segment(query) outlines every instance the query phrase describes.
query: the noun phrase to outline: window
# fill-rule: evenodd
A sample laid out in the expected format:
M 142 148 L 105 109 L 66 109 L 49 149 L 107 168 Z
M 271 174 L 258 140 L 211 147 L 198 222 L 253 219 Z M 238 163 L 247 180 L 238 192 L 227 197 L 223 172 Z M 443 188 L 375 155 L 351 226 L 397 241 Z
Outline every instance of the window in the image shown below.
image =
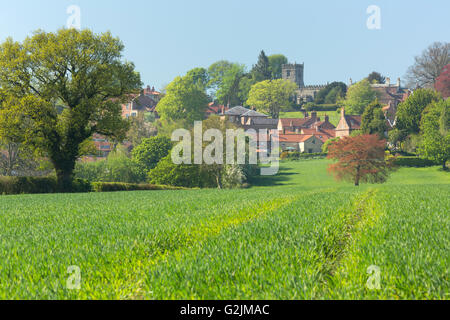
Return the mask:
M 288 70 L 285 72 L 287 73 L 287 77 L 290 77 L 291 76 L 291 72 L 292 71 Z

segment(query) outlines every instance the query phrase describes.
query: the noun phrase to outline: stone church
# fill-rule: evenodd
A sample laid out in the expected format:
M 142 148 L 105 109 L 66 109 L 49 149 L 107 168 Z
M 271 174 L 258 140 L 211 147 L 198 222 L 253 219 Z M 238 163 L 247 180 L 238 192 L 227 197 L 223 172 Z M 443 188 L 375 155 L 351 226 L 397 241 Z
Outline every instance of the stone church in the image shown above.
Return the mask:
M 296 97 L 296 103 L 300 104 L 314 101 L 316 94 L 322 89 L 326 87 L 326 85 L 313 85 L 305 86 L 304 81 L 304 64 L 299 64 L 296 63 L 292 64 L 286 64 L 282 65 L 282 78 L 286 80 L 290 80 L 295 83 L 296 83 L 298 87 Z

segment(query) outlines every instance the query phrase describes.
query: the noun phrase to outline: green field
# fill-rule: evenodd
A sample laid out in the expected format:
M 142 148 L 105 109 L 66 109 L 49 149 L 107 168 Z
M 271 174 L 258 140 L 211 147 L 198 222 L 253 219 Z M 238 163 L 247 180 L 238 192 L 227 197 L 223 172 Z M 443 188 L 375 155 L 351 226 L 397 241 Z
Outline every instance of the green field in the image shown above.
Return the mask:
M 324 111 L 320 111 L 316 114 L 322 119 L 320 120 L 324 120 L 325 115 L 329 115 L 329 121 L 336 126 L 337 126 L 340 120 L 340 113 L 339 113 L 335 111 L 330 111 L 326 112 Z M 303 112 L 281 112 L 280 114 L 280 118 L 304 118 L 304 116 Z
M 1 196 L 0 202 L 0 299 L 305 299 L 449 299 L 450 225 L 450 175 L 437 167 L 399 169 L 385 185 L 365 185 L 358 188 L 346 183 L 337 183 L 326 173 L 327 159 L 283 163 L 279 176 L 256 179 L 254 188 L 239 190 L 221 190 L 143 191 L 137 192 Z M 69 266 L 78 266 L 81 271 L 81 289 L 69 290 L 66 285 Z M 379 288 L 367 286 L 373 277 L 367 270 L 372 266 L 379 268 Z

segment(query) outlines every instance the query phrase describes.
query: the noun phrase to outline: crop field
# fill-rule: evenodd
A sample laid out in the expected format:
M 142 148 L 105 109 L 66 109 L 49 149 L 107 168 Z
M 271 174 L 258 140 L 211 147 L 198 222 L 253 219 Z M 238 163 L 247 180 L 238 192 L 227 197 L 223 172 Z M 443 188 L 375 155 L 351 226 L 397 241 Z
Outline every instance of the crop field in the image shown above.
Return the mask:
M 327 159 L 283 163 L 279 175 L 257 179 L 252 188 L 239 190 L 205 190 L 149 191 L 109 193 L 0 196 L 0 299 L 380 299 L 449 299 L 450 231 L 450 174 L 437 168 L 406 168 L 396 171 L 386 184 L 355 187 L 347 183 L 337 183 L 326 173 Z M 80 269 L 80 287 L 74 289 L 67 285 L 72 273 L 71 265 Z

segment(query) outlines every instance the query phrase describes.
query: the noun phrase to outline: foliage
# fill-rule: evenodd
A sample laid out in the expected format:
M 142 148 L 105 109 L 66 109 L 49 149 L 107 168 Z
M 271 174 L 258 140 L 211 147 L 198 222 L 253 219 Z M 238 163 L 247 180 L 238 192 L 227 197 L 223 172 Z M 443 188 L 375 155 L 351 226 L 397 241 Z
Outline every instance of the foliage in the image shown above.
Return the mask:
M 139 191 L 162 190 L 180 190 L 184 188 L 181 188 L 171 186 L 167 186 L 148 184 L 136 184 L 128 183 L 106 182 L 93 182 L 92 187 L 93 191 L 98 192 L 107 192 L 130 191 Z
M 326 158 L 327 154 L 325 153 L 310 153 L 292 152 L 285 151 L 281 153 L 280 158 L 282 160 L 296 160 L 315 159 L 319 159 Z
M 127 134 L 126 138 L 133 146 L 137 146 L 141 143 L 143 139 L 153 137 L 157 132 L 155 124 L 148 120 L 153 117 L 139 111 L 138 116 L 129 118 L 130 124 L 130 128 Z
M 363 79 L 350 87 L 347 92 L 346 99 L 340 102 L 344 107 L 347 113 L 354 115 L 361 115 L 364 111 L 366 107 L 376 99 L 376 92 L 372 89 L 368 80 L 367 79 Z
M 329 166 L 329 171 L 335 175 L 336 179 L 354 181 L 355 186 L 359 186 L 360 182 L 370 182 L 381 183 L 386 181 L 389 173 L 389 165 L 385 159 L 385 140 L 380 140 L 377 135 L 366 135 L 368 134 L 354 137 L 345 137 L 335 142 L 329 146 L 328 158 L 337 160 L 338 162 Z
M 173 186 L 193 188 L 198 187 L 203 187 L 203 183 L 200 170 L 200 166 L 191 164 L 180 164 L 180 165 L 172 163 L 171 155 L 168 156 L 159 161 L 156 167 L 148 172 L 148 181 L 154 184 L 169 185 Z
M 195 121 L 203 119 L 205 110 L 206 110 L 209 99 L 204 90 L 205 89 L 200 88 L 197 83 L 194 83 L 191 76 L 187 76 L 183 77 L 177 77 L 166 87 L 166 95 L 158 102 L 156 109 L 162 121 L 177 121 L 181 120 L 187 123 L 192 123 Z
M 58 191 L 58 187 L 56 177 L 0 177 L 0 195 L 29 194 L 35 194 L 54 193 Z M 77 192 L 75 193 L 86 192 L 91 192 L 91 186 L 89 182 L 85 180 L 81 179 L 74 179 L 71 192 Z
M 125 150 L 118 146 L 113 152 L 108 155 L 107 159 L 93 162 L 77 162 L 75 170 L 75 177 L 88 180 L 92 182 L 96 181 L 101 182 L 112 182 L 135 183 L 139 183 L 145 181 L 145 170 L 136 162 L 129 158 Z
M 409 68 L 406 75 L 409 87 L 414 88 L 414 87 L 425 88 L 432 88 L 444 67 L 450 63 L 450 43 L 445 43 L 435 42 L 428 47 L 420 56 L 416 56 L 414 65 Z
M 292 82 L 288 80 L 279 79 L 277 80 L 268 80 L 257 83 L 251 88 L 247 102 L 248 105 L 255 107 L 260 111 L 269 113 L 273 119 L 278 118 L 280 111 L 288 109 L 291 103 L 290 99 L 293 95 L 296 89 L 296 85 Z
M 154 168 L 160 160 L 168 155 L 173 145 L 169 137 L 162 136 L 155 137 L 143 139 L 142 143 L 133 149 L 132 154 L 132 158 L 146 173 L 150 170 Z
M 433 103 L 425 109 L 421 124 L 422 140 L 418 150 L 420 155 L 425 158 L 442 164 L 444 169 L 446 169 L 446 163 L 450 158 L 450 101 L 448 98 L 447 100 Z
M 368 79 L 369 83 L 380 84 L 385 84 L 386 80 L 387 79 L 378 72 L 374 71 L 371 73 L 370 73 L 367 79 Z
M 387 127 L 386 119 L 383 112 L 381 104 L 379 104 L 378 100 L 373 101 L 365 110 L 362 116 L 361 129 L 362 133 L 369 134 L 377 134 L 382 139 L 383 139 L 388 128 Z
M 449 98 L 450 96 L 450 64 L 447 64 L 443 69 L 441 73 L 437 78 L 434 86 L 436 91 L 440 92 L 444 99 Z
M 439 93 L 431 89 L 418 89 L 403 102 L 398 105 L 396 127 L 396 129 L 403 131 L 408 134 L 414 133 L 416 134 L 420 132 L 420 127 L 421 117 L 423 112 L 427 106 L 434 102 L 438 101 L 442 98 Z
M 272 74 L 270 66 L 269 60 L 264 51 L 265 50 L 262 50 L 258 58 L 256 65 L 254 65 L 251 71 L 252 76 L 255 81 L 259 82 L 272 79 L 271 78 Z
M 272 80 L 277 79 L 281 79 L 282 77 L 282 65 L 289 63 L 287 57 L 281 54 L 273 54 L 275 55 L 271 55 L 268 57 L 269 65 L 271 73 L 271 78 Z
M 347 86 L 345 83 L 341 82 L 332 82 L 318 92 L 314 100 L 315 104 L 335 104 L 343 98 L 344 98 L 347 92 Z
M 39 150 L 41 154 L 49 158 L 55 168 L 60 188 L 67 191 L 71 190 L 71 182 L 76 160 L 80 155 L 80 144 L 96 133 L 119 140 L 124 137 L 128 124 L 122 120 L 120 103 L 130 92 L 139 88 L 141 84 L 139 75 L 134 70 L 134 64 L 122 61 L 123 44 L 109 33 L 95 34 L 90 30 L 60 29 L 56 33 L 36 32 L 21 43 L 8 39 L 0 46 L 0 86 L 11 95 L 22 98 L 19 109 L 16 104 L 7 109 L 9 113 L 25 119 L 26 129 L 23 133 L 26 143 Z
M 434 161 L 413 156 L 398 156 L 393 159 L 393 165 L 401 167 L 429 167 L 437 165 Z
M 237 63 L 233 63 L 223 60 L 212 64 L 208 69 L 209 81 L 209 87 L 213 90 L 213 94 L 219 103 L 232 106 L 241 104 L 242 100 L 241 101 L 242 96 L 245 96 L 245 84 L 249 79 L 248 77 L 241 86 L 241 80 L 245 75 L 245 66 Z
M 329 148 L 329 146 L 340 139 L 339 137 L 335 137 L 337 138 L 328 139 L 322 146 L 322 151 L 324 154 L 328 154 Z

